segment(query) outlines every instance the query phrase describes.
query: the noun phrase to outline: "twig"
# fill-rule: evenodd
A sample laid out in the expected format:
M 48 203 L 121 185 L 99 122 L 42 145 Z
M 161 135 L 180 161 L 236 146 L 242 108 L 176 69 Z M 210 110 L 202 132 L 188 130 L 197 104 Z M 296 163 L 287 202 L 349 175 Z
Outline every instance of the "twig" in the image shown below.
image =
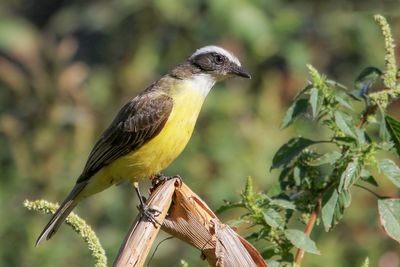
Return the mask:
M 317 200 L 316 206 L 312 213 L 311 214 L 306 226 L 304 232 L 307 236 L 310 236 L 311 233 L 315 224 L 316 220 L 321 209 L 321 205 L 322 199 L 320 196 Z M 295 257 L 295 263 L 299 266 L 301 266 L 301 263 L 304 256 L 305 251 L 302 249 L 298 249 L 298 250 Z

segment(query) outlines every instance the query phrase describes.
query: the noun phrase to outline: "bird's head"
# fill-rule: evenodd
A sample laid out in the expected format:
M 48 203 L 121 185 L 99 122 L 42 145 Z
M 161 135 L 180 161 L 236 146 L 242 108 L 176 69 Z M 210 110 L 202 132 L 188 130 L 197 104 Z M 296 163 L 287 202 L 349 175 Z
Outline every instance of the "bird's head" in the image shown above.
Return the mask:
M 191 64 L 202 73 L 211 75 L 216 80 L 224 80 L 231 77 L 238 76 L 246 78 L 251 78 L 250 74 L 242 67 L 238 59 L 231 53 L 224 49 L 220 47 L 214 46 L 206 46 L 197 50 L 190 56 L 188 60 L 190 64 Z

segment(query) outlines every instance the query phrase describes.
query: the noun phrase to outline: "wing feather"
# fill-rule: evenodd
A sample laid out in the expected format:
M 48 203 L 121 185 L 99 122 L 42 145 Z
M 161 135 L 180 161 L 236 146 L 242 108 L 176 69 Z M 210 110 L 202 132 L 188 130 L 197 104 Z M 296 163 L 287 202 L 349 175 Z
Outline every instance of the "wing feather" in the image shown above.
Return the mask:
M 114 120 L 106 131 L 102 135 L 95 145 L 90 154 L 84 169 L 77 182 L 82 182 L 87 180 L 95 173 L 118 158 L 129 153 L 139 148 L 148 141 L 158 134 L 166 122 L 171 112 L 173 104 L 172 98 L 165 94 L 161 94 L 156 91 L 145 91 L 144 93 L 136 97 L 122 107 Z

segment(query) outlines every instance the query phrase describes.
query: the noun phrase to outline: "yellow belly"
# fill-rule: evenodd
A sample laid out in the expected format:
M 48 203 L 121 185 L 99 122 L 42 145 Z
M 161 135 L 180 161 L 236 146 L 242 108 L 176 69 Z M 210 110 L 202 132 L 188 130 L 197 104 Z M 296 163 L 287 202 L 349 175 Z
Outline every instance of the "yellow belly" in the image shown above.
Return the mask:
M 187 144 L 191 136 L 199 113 L 205 97 L 195 90 L 189 88 L 184 90 L 179 94 L 172 96 L 174 101 L 173 108 L 167 121 L 160 133 L 137 150 L 119 158 L 107 166 L 104 167 L 91 178 L 87 190 L 85 190 L 88 195 L 101 191 L 113 184 L 117 183 L 123 180 L 128 180 L 135 181 L 158 173 L 167 167 L 183 150 Z

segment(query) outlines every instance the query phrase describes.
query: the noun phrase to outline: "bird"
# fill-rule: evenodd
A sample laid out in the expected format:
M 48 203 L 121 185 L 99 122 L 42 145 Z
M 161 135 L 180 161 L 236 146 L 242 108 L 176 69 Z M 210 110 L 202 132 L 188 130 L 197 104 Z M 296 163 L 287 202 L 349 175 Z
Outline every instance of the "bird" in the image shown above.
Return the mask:
M 227 50 L 218 46 L 210 45 L 198 49 L 182 63 L 178 65 L 125 104 L 119 111 L 109 126 L 101 135 L 90 152 L 86 163 L 72 190 L 67 196 L 39 236 L 36 242 L 36 246 L 44 240 L 50 239 L 57 231 L 69 214 L 80 201 L 113 185 L 126 181 L 136 183 L 141 180 L 159 173 L 172 163 L 183 150 L 190 139 L 200 111 L 206 97 L 216 82 L 222 81 L 237 76 L 245 78 L 251 78 L 250 74 L 243 68 L 237 57 Z

